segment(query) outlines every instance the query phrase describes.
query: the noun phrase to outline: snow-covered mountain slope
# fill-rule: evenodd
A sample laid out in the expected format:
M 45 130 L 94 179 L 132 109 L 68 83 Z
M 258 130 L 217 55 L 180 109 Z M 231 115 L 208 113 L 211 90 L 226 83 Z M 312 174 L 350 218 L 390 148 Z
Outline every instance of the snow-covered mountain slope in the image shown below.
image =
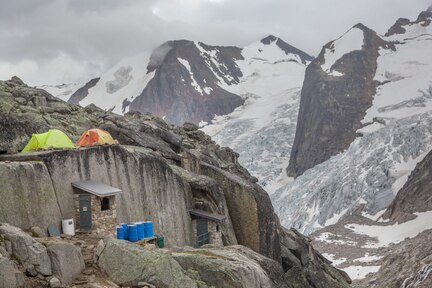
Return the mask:
M 103 109 L 112 111 L 118 114 L 122 114 L 130 111 L 149 112 L 160 117 L 171 123 L 180 125 L 186 122 L 193 122 L 197 124 L 201 121 L 209 121 L 216 114 L 220 115 L 230 113 L 237 107 L 243 104 L 242 98 L 228 91 L 223 87 L 238 83 L 239 78 L 242 74 L 234 61 L 241 59 L 241 48 L 233 47 L 210 46 L 203 43 L 184 40 L 166 42 L 151 53 L 144 53 L 124 59 L 102 75 L 98 81 L 88 83 L 73 95 L 69 102 L 86 106 L 90 104 L 94 104 Z
M 147 67 L 150 57 L 150 53 L 142 53 L 138 55 L 124 59 L 100 76 L 100 80 L 94 86 L 87 90 L 89 94 L 78 102 L 82 106 L 86 106 L 90 104 L 94 104 L 102 109 L 109 110 L 118 114 L 122 114 L 128 111 L 128 105 L 125 104 L 131 102 L 134 98 L 140 94 L 146 85 L 154 75 L 155 72 L 147 73 Z
M 75 91 L 77 91 L 82 85 L 82 83 L 68 83 L 70 84 L 50 85 L 44 85 L 36 88 L 40 88 L 46 91 L 52 95 L 64 101 L 67 101 Z
M 225 87 L 232 92 L 241 96 L 245 99 L 245 104 L 239 107 L 230 114 L 215 117 L 211 123 L 201 129 L 211 136 L 214 140 L 221 145 L 230 147 L 240 154 L 239 161 L 255 176 L 259 179 L 259 182 L 269 193 L 282 184 L 277 181 L 284 178 L 285 172 L 289 159 L 291 147 L 294 137 L 300 98 L 300 92 L 306 65 L 313 59 L 298 50 L 290 49 L 284 49 L 283 41 L 273 36 L 269 36 L 261 41 L 249 45 L 242 50 L 243 59 L 236 62 L 243 74 L 239 84 Z
M 148 112 L 164 118 L 168 122 L 180 125 L 186 122 L 192 122 L 197 124 L 202 121 L 210 121 L 215 115 L 224 115 L 230 113 L 244 102 L 241 97 L 228 91 L 224 87 L 238 83 L 241 72 L 235 61 L 241 59 L 241 49 L 236 47 L 209 46 L 203 43 L 184 40 L 168 41 L 165 45 L 170 49 L 163 52 L 164 56 L 160 57 L 148 67 L 148 73 L 154 73 L 154 77 L 147 84 L 141 94 L 130 103 L 130 110 Z M 154 51 L 152 58 L 155 54 L 161 54 L 159 51 L 163 46 Z
M 432 12 L 423 12 L 416 21 L 405 23 L 397 33 L 381 38 L 392 45 L 380 48 L 376 62 L 377 68 L 373 79 L 378 86 L 370 106 L 363 114 L 362 124 L 357 130 L 357 136 L 347 149 L 306 171 L 294 181 L 287 184 L 280 188 L 272 195 L 272 199 L 283 225 L 295 227 L 304 232 L 309 233 L 321 227 L 335 223 L 344 214 L 351 212 L 360 206 L 364 206 L 364 215 L 376 215 L 380 211 L 387 208 L 407 179 L 409 174 L 432 148 L 432 59 L 430 52 L 432 48 Z M 336 102 L 332 105 L 336 109 L 340 103 Z M 350 99 L 352 94 L 345 96 Z M 346 71 L 336 70 L 342 73 Z
M 372 30 L 361 24 L 357 24 L 338 39 L 325 45 L 319 55 L 307 68 L 301 94 L 301 100 L 297 128 L 289 165 L 287 171 L 289 176 L 297 177 L 310 168 L 327 160 L 331 157 L 347 149 L 356 137 L 356 130 L 362 127 L 361 120 L 365 117 L 365 112 L 372 104 L 373 96 L 376 92 L 376 83 L 374 79 L 380 49 L 394 49 L 393 45 L 384 40 Z
M 175 124 L 209 122 L 217 115 L 225 115 L 230 113 L 236 108 L 242 105 L 246 96 L 240 97 L 239 94 L 247 94 L 239 83 L 240 78 L 244 79 L 244 73 L 248 74 L 250 81 L 256 81 L 260 76 L 251 74 L 247 69 L 256 63 L 269 66 L 280 63 L 279 67 L 303 66 L 312 59 L 309 55 L 273 36 L 269 36 L 246 48 L 215 46 L 210 46 L 203 43 L 184 40 L 169 41 L 157 48 L 151 53 L 144 53 L 123 60 L 101 76 L 99 80 L 94 79 L 81 88 L 70 98 L 69 102 L 85 106 L 92 103 L 102 108 L 120 114 L 132 111 L 149 112 Z M 263 77 L 280 77 L 278 67 L 273 73 Z M 244 65 L 246 62 L 252 65 Z

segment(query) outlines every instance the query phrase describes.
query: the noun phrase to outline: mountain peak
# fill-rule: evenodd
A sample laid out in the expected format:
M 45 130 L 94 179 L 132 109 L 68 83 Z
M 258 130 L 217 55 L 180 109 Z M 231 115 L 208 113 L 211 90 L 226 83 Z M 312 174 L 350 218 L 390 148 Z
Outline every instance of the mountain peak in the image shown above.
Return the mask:
M 262 39 L 261 38 L 261 43 L 265 44 L 266 45 L 272 44 L 271 43 L 279 40 L 280 38 L 275 36 L 271 34 L 266 37 Z
M 417 24 L 421 22 L 426 22 L 421 24 L 423 25 L 421 26 L 428 26 L 430 23 L 432 19 L 432 4 L 427 10 L 423 11 L 420 13 L 415 21 L 410 21 L 410 19 L 404 18 L 400 18 L 396 21 L 394 25 L 390 27 L 390 28 L 384 36 L 388 37 L 397 34 L 403 34 L 407 31 L 404 27 L 404 26 L 412 24 Z
M 301 59 L 302 63 L 305 64 L 309 61 L 312 61 L 314 58 L 301 50 L 287 43 L 280 38 L 271 34 L 266 37 L 260 40 L 261 43 L 265 45 L 269 45 L 273 43 L 274 43 L 283 51 L 288 55 L 289 54 L 294 54 L 298 55 Z
M 417 22 L 428 21 L 430 22 L 432 18 L 432 6 L 430 6 L 426 11 L 422 11 L 419 15 L 416 21 Z

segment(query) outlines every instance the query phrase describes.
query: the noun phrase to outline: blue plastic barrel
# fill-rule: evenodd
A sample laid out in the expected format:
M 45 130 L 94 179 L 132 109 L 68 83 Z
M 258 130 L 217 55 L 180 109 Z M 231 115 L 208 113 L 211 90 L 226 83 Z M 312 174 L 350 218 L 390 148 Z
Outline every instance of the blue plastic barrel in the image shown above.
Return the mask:
M 153 222 L 149 221 L 145 221 L 144 224 L 144 230 L 145 238 L 154 237 L 154 235 Z
M 145 238 L 144 226 L 144 222 L 135 222 L 134 224 L 138 225 L 137 226 L 138 240 L 141 240 Z
M 130 242 L 134 242 L 138 241 L 138 236 L 137 225 L 133 224 L 129 225 L 128 226 L 128 239 Z
M 124 231 L 124 239 L 127 240 L 128 240 L 128 224 L 126 223 L 121 223 L 120 225 L 123 227 Z
M 125 240 L 124 230 L 123 226 L 117 226 L 117 239 L 121 240 Z

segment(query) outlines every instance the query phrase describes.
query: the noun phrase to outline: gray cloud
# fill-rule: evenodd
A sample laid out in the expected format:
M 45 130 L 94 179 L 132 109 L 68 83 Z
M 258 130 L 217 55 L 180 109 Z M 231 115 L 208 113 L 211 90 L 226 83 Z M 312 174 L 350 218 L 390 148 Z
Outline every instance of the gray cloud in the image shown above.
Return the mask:
M 0 79 L 4 79 L 16 74 L 31 84 L 35 85 L 86 80 L 97 75 L 121 59 L 147 50 L 151 50 L 168 40 L 179 39 L 199 40 L 210 44 L 243 46 L 270 34 L 278 35 L 289 43 L 315 56 L 325 43 L 338 37 L 356 23 L 361 22 L 380 33 L 384 33 L 399 17 L 414 18 L 431 4 L 431 0 L 365 0 L 359 1 L 349 0 L 311 0 L 307 1 L 291 0 L 272 0 L 260 1 L 238 0 L 51 0 L 0 0 Z

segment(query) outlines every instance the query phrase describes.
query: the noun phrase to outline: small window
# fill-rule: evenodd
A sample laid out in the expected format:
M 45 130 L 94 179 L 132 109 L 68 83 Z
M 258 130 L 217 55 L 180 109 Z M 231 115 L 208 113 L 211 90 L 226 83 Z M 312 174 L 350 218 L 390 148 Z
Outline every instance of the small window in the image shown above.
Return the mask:
M 110 208 L 110 203 L 109 198 L 105 197 L 101 199 L 101 211 L 109 210 Z
M 216 225 L 216 231 L 219 232 L 219 225 Z

